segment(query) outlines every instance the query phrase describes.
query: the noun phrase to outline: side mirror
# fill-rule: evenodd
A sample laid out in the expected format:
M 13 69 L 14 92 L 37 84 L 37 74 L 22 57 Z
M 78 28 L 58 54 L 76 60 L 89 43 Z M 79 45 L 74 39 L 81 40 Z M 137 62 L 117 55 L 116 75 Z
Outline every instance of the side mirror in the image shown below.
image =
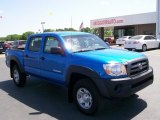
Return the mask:
M 61 54 L 62 55 L 63 54 L 63 50 L 59 47 L 52 47 L 50 52 L 52 53 L 50 54 Z

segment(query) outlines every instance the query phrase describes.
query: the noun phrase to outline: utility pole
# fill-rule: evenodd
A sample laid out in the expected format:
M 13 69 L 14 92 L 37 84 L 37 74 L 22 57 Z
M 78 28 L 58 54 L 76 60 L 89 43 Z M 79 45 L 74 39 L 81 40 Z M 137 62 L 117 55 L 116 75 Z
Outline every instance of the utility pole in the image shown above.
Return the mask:
M 42 26 L 42 32 L 44 32 L 44 26 L 45 22 L 41 22 Z

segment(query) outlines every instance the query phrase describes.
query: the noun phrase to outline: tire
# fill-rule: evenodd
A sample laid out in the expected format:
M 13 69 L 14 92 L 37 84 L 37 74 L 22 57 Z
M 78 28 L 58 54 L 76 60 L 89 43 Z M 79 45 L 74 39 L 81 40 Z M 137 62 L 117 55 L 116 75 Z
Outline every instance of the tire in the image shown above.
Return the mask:
M 102 103 L 102 99 L 97 90 L 95 86 L 92 82 L 87 79 L 84 79 L 80 80 L 76 83 L 75 84 L 73 89 L 73 93 L 74 101 L 79 110 L 84 113 L 89 115 L 92 114 L 93 114 L 99 110 L 100 110 Z
M 126 50 L 131 51 L 133 49 L 127 48 L 125 48 Z
M 147 46 L 144 44 L 142 47 L 142 51 L 145 52 L 147 50 Z
M 26 75 L 22 73 L 21 72 L 19 69 L 20 68 L 16 65 L 14 65 L 12 69 L 12 73 L 13 79 L 14 84 L 18 87 L 24 87 L 26 83 Z

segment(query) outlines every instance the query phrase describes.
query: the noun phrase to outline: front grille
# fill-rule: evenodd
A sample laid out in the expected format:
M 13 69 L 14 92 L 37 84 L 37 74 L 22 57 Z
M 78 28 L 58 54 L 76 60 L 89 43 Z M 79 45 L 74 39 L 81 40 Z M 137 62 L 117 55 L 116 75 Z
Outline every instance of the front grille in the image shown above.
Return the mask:
M 135 76 L 144 72 L 148 70 L 149 66 L 148 60 L 146 59 L 141 59 L 139 60 L 133 61 L 130 63 L 129 64 L 127 69 L 128 71 L 129 76 Z

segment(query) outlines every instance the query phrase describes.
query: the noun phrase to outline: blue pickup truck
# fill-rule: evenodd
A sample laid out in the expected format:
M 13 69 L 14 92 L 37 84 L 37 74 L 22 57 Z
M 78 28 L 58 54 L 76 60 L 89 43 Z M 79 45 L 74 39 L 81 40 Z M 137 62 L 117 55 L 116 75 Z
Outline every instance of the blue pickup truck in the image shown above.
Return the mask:
M 95 35 L 87 33 L 81 32 L 55 32 L 51 33 L 44 33 L 31 35 L 28 39 L 24 50 L 20 49 L 7 49 L 6 53 L 6 63 L 10 70 L 10 74 L 16 86 L 21 87 L 25 86 L 26 80 L 26 76 L 30 75 L 42 78 L 48 80 L 53 83 L 63 86 L 67 89 L 69 102 L 75 102 L 79 110 L 87 114 L 91 114 L 96 112 L 100 107 L 100 105 L 104 99 L 111 99 L 118 98 L 127 97 L 131 95 L 153 83 L 153 69 L 149 66 L 149 62 L 147 57 L 143 54 L 124 50 L 113 49 L 108 46 L 105 42 Z

